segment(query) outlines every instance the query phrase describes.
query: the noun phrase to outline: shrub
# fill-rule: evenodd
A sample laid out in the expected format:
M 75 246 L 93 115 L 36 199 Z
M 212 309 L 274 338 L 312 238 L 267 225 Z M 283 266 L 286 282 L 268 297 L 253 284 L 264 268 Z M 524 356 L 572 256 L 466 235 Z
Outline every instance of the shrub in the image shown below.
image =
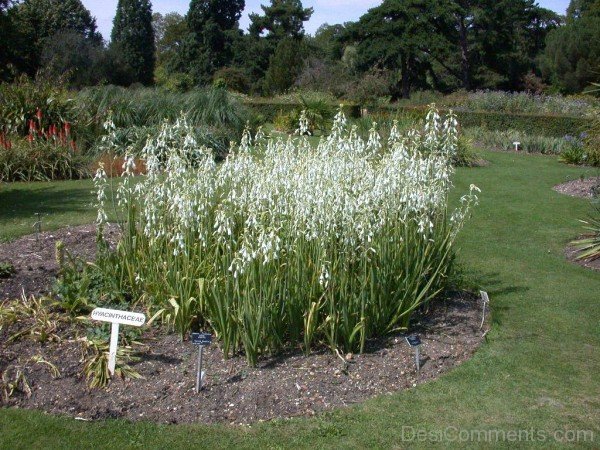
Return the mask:
M 486 112 L 521 113 L 544 115 L 560 115 L 576 117 L 583 116 L 591 116 L 598 105 L 598 100 L 590 96 L 569 96 L 537 94 L 526 92 L 482 91 L 477 91 L 466 94 L 459 93 L 448 96 L 443 102 L 444 106 L 452 107 L 458 111 Z
M 43 113 L 38 109 L 37 119 L 29 121 L 29 133 L 26 139 L 18 136 L 8 136 L 0 133 L 0 181 L 42 181 L 64 179 L 80 179 L 89 175 L 88 166 L 89 160 L 78 151 L 77 146 L 70 134 L 70 124 L 50 125 L 47 129 L 42 128 L 43 118 Z
M 44 114 L 38 127 L 48 129 L 51 124 L 68 123 L 73 124 L 76 117 L 72 107 L 72 103 L 65 88 L 62 79 L 50 79 L 40 73 L 34 81 L 23 75 L 11 84 L 5 83 L 0 83 L 0 130 L 8 134 L 17 134 L 23 137 L 29 133 L 30 120 L 34 119 L 40 109 Z
M 464 135 L 480 146 L 487 147 L 498 150 L 511 151 L 515 149 L 514 143 L 519 141 L 521 150 L 530 153 L 536 153 L 557 155 L 562 154 L 568 149 L 569 143 L 568 138 L 558 138 L 542 136 L 516 130 L 508 129 L 503 131 L 495 130 L 490 130 L 479 127 L 473 127 L 463 129 Z
M 220 79 L 223 83 L 223 87 L 229 90 L 240 93 L 247 94 L 250 92 L 251 82 L 248 76 L 242 69 L 230 67 L 219 69 L 213 76 L 214 84 Z
M 463 128 L 477 127 L 500 131 L 511 130 L 534 134 L 540 136 L 556 137 L 561 138 L 567 135 L 576 135 L 590 127 L 590 118 L 549 115 L 542 115 L 519 113 L 519 114 L 495 112 L 455 111 L 456 115 Z M 427 113 L 427 108 L 419 107 L 398 107 L 392 105 L 388 107 L 379 106 L 376 111 L 401 111 L 422 119 Z
M 214 330 L 222 343 L 225 356 L 243 348 L 252 366 L 260 355 L 302 342 L 306 351 L 321 343 L 348 351 L 363 350 L 366 339 L 408 327 L 412 313 L 443 290 L 453 266 L 453 242 L 474 199 L 473 192 L 463 198 L 464 205 L 455 212 L 448 211 L 447 198 L 452 173 L 451 158 L 456 151 L 457 125 L 452 115 L 444 121 L 432 110 L 423 131 L 412 131 L 405 139 L 397 129 L 392 129 L 387 142 L 374 130 L 366 141 L 347 128 L 346 118 L 339 113 L 329 136 L 322 138 L 318 146 L 312 146 L 306 137 L 275 141 L 246 133 L 240 144 L 222 164 L 216 164 L 208 151 L 200 147 L 146 146 L 148 175 L 135 185 L 129 170 L 115 195 L 127 213 L 127 225 L 114 262 L 114 272 L 131 281 L 133 300 L 142 299 L 151 310 L 168 307 L 164 299 L 173 299 L 171 319 L 182 335 L 195 321 Z M 98 171 L 98 199 L 106 198 L 107 183 L 104 172 Z M 104 200 L 98 202 L 100 223 L 106 218 Z M 302 120 L 300 134 L 305 133 L 306 120 Z
M 560 155 L 559 158 L 560 161 L 568 164 L 573 164 L 578 165 L 585 164 L 587 160 L 587 156 L 584 147 L 584 143 L 582 139 L 571 136 L 565 136 L 564 140 L 565 144 L 563 150 Z

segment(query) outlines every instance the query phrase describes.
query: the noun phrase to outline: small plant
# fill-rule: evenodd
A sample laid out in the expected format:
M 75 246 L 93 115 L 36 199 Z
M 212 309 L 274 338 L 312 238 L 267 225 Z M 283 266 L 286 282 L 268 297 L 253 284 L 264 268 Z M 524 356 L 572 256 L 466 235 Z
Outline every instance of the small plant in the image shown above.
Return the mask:
M 15 300 L 5 305 L 0 308 L 0 327 L 3 324 L 12 324 L 18 322 L 20 326 L 20 330 L 9 337 L 9 341 L 14 341 L 26 337 L 33 339 L 41 343 L 50 341 L 57 342 L 61 340 L 57 333 L 59 324 L 62 319 L 56 314 L 50 311 L 51 304 L 47 298 L 43 297 L 36 298 L 32 295 L 29 299 L 23 294 L 21 299 Z
M 59 267 L 58 277 L 53 287 L 53 295 L 57 300 L 56 304 L 73 316 L 89 313 L 95 306 L 112 306 L 126 303 L 129 294 L 118 284 L 118 278 L 107 274 L 104 270 L 106 259 L 111 257 L 104 247 L 105 243 L 99 239 L 98 244 L 98 258 L 96 264 L 87 263 L 80 259 L 74 257 L 64 248 L 64 244 L 59 241 L 56 245 L 56 256 Z
M 160 317 L 163 322 L 169 327 L 178 332 L 183 342 L 185 336 L 191 328 L 194 322 L 198 321 L 198 314 L 200 302 L 196 297 L 189 297 L 183 300 L 179 298 L 170 298 L 166 307 L 160 310 L 149 320 L 148 324 L 151 324 L 156 318 Z M 204 279 L 198 280 L 198 294 L 201 300 L 204 294 Z
M 10 366 L 1 372 L 0 381 L 0 391 L 3 403 L 7 404 L 16 391 L 24 394 L 28 399 L 32 393 L 31 388 L 23 370 L 21 368 L 14 366 Z
M 11 263 L 1 262 L 0 263 L 0 279 L 9 278 L 15 273 L 15 269 L 13 265 Z
M 559 161 L 563 162 L 567 164 L 571 164 L 578 165 L 585 164 L 587 159 L 587 155 L 584 147 L 584 143 L 582 139 L 586 136 L 581 135 L 579 138 L 569 135 L 564 137 L 565 145 L 563 150 L 559 157 Z
M 590 216 L 589 220 L 580 220 L 584 224 L 584 228 L 587 232 L 583 238 L 572 242 L 576 249 L 577 248 L 579 253 L 577 257 L 578 260 L 595 260 L 600 258 L 600 208 L 597 207 L 595 211 L 595 216 Z
M 82 372 L 90 388 L 103 388 L 109 384 L 111 377 L 108 366 L 109 354 L 109 345 L 106 340 L 102 340 L 86 337 L 82 341 L 82 356 L 83 368 Z M 123 378 L 139 379 L 143 377 L 128 364 L 131 362 L 139 361 L 139 357 L 135 356 L 134 351 L 130 345 L 119 345 L 117 352 L 117 357 L 115 371 L 115 376 Z

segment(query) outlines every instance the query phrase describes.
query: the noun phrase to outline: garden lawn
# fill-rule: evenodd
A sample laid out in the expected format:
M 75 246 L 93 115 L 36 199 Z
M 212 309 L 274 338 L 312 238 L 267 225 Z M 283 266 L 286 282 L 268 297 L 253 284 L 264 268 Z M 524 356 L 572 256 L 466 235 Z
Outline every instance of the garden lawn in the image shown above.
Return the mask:
M 456 438 L 455 430 L 539 430 L 547 438 L 529 442 L 499 442 L 504 447 L 562 447 L 566 442 L 554 441 L 554 431 L 592 430 L 595 441 L 579 442 L 579 446 L 597 448 L 600 444 L 600 274 L 567 262 L 563 256 L 564 245 L 581 231 L 577 218 L 584 218 L 590 209 L 589 202 L 564 196 L 553 191 L 552 185 L 595 172 L 559 164 L 554 158 L 488 152 L 484 155 L 491 163 L 487 168 L 459 169 L 456 179 L 456 196 L 467 192 L 470 182 L 481 188 L 480 203 L 461 235 L 459 260 L 468 275 L 489 292 L 493 311 L 493 326 L 487 337 L 487 342 L 472 359 L 438 380 L 398 394 L 376 398 L 357 406 L 307 418 L 275 421 L 242 428 L 234 426 L 172 426 L 114 421 L 88 423 L 27 411 L 0 409 L 0 448 L 126 448 L 149 447 L 175 448 L 270 447 L 313 448 L 328 447 L 349 448 L 432 447 L 433 442 L 403 441 L 403 427 L 422 428 L 428 432 L 447 431 Z M 53 227 L 93 221 L 94 213 L 87 206 L 92 200 L 89 181 L 65 183 L 4 186 L 0 194 L 0 237 L 5 240 L 31 231 L 33 212 L 49 213 L 47 224 Z M 495 444 L 447 442 L 451 446 L 490 447 Z

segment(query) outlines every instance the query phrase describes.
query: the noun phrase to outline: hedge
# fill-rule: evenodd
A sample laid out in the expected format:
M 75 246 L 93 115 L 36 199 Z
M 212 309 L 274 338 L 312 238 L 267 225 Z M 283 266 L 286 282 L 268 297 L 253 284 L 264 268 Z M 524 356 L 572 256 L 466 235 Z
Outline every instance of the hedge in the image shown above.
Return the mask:
M 512 129 L 538 135 L 553 137 L 563 137 L 567 135 L 576 135 L 590 127 L 590 118 L 553 115 L 540 115 L 521 113 L 509 113 L 482 111 L 468 111 L 454 110 L 461 126 L 466 128 L 471 127 L 480 127 L 492 130 L 503 130 Z M 396 113 L 401 112 L 410 114 L 420 118 L 426 115 L 428 107 L 395 107 L 391 105 L 370 110 L 374 113 Z M 439 110 L 445 113 L 447 109 Z
M 243 104 L 249 108 L 255 113 L 261 116 L 267 122 L 273 122 L 276 116 L 280 113 L 284 114 L 289 113 L 297 109 L 303 108 L 302 103 L 279 102 L 266 99 L 267 100 L 253 99 L 242 102 Z M 353 104 L 343 104 L 342 109 L 347 116 L 354 118 L 360 117 L 360 106 Z M 339 108 L 340 104 L 330 105 L 336 110 Z

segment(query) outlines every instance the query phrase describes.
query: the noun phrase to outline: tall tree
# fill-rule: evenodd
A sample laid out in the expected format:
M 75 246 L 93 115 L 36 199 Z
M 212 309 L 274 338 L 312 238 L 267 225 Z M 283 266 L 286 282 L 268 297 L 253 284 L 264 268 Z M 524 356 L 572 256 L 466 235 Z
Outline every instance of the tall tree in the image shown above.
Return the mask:
M 308 21 L 314 12 L 313 8 L 303 8 L 301 0 L 271 0 L 271 6 L 260 5 L 263 12 L 262 16 L 255 13 L 249 15 L 251 24 L 249 30 L 251 34 L 257 37 L 265 34 L 268 39 L 278 42 L 282 39 L 289 37 L 298 39 L 304 36 L 304 22 Z
M 566 25 L 554 30 L 548 34 L 546 41 L 546 48 L 539 60 L 540 67 L 544 78 L 565 93 L 577 93 L 588 87 L 590 83 L 600 81 L 600 1 L 572 0 L 569 7 Z
M 287 38 L 299 41 L 304 38 L 304 22 L 309 20 L 313 13 L 313 8 L 304 8 L 300 0 L 271 0 L 269 7 L 262 5 L 263 15 L 254 13 L 250 14 L 250 20 L 249 35 L 244 37 L 243 42 L 244 47 L 242 55 L 250 75 L 255 80 L 263 80 L 272 58 L 280 42 Z M 261 86 L 263 82 L 257 81 L 255 87 Z
M 186 17 L 189 33 L 181 50 L 178 71 L 190 71 L 196 82 L 200 84 L 207 83 L 217 70 L 230 64 L 233 56 L 232 50 L 235 40 L 241 36 L 238 22 L 245 7 L 245 0 L 192 0 Z
M 386 0 L 379 6 L 371 9 L 356 23 L 348 27 L 346 39 L 357 43 L 357 62 L 359 70 L 366 71 L 376 66 L 395 72 L 399 81 L 398 91 L 403 98 L 409 98 L 411 87 L 418 79 L 424 79 L 428 63 L 427 58 L 421 48 L 428 40 L 432 30 L 430 22 L 430 6 L 426 0 Z
M 149 0 L 119 0 L 111 34 L 111 47 L 114 53 L 119 53 L 123 62 L 127 64 L 131 76 L 130 83 L 139 82 L 145 85 L 153 84 L 153 77 L 155 62 L 155 50 L 154 31 L 152 25 L 152 7 Z
M 39 69 L 42 51 L 48 40 L 50 40 L 57 34 L 69 31 L 77 34 L 94 44 L 101 45 L 103 39 L 97 30 L 95 19 L 85 7 L 80 0 L 25 0 L 17 4 L 8 12 L 13 15 L 13 23 L 18 31 L 18 35 L 14 36 L 17 42 L 19 55 L 15 56 L 21 69 L 32 75 Z

